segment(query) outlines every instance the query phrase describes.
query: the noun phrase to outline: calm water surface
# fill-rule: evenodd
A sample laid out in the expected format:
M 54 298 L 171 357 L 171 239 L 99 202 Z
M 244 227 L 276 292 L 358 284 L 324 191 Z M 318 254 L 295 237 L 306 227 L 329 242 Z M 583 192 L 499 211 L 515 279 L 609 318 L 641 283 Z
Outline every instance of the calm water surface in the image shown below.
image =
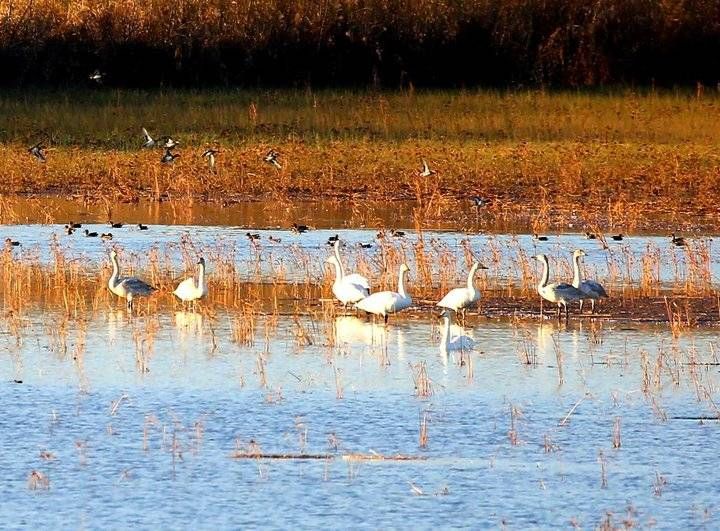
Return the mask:
M 5 319 L 0 330 L 0 431 L 2 515 L 4 527 L 117 528 L 126 526 L 188 528 L 243 527 L 479 528 L 506 525 L 512 528 L 569 527 L 572 518 L 584 528 L 599 526 L 609 510 L 616 525 L 627 517 L 640 526 L 717 528 L 717 422 L 685 419 L 716 414 L 701 390 L 714 396 L 718 384 L 717 331 L 700 331 L 673 338 L 665 328 L 588 322 L 562 325 L 479 320 L 464 332 L 474 337 L 478 348 L 469 354 L 473 370 L 457 356 L 446 357 L 438 350 L 438 322 L 397 320 L 384 328 L 350 316 L 327 320 L 304 316 L 258 317 L 250 341 L 231 340 L 239 325 L 237 314 L 164 313 L 131 317 L 123 310 L 102 308 L 83 323 L 41 309 L 25 314 L 19 334 Z M 265 453 L 320 454 L 375 453 L 424 457 L 414 461 L 381 461 L 232 459 L 233 451 L 255 444 Z M 414 378 L 423 362 L 434 392 L 428 397 L 416 397 Z M 48 490 L 28 490 L 27 478 L 32 469 L 44 473 L 50 481 Z M 428 419 L 428 447 L 418 446 L 422 416 Z M 621 448 L 613 448 L 613 428 L 620 418 Z M 598 453 L 604 455 L 605 485 Z M 43 459 L 40 452 L 52 452 L 53 459 Z

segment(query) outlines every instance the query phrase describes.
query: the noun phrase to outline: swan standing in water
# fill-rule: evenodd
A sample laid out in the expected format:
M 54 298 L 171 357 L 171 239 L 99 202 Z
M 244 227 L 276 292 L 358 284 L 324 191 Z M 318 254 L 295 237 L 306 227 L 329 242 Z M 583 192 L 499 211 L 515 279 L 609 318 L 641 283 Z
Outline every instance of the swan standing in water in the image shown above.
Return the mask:
M 470 337 L 465 335 L 461 335 L 451 338 L 450 335 L 450 329 L 453 317 L 453 310 L 447 309 L 440 314 L 443 320 L 443 327 L 441 335 L 441 342 L 440 347 L 442 352 L 447 354 L 448 352 L 455 351 L 465 351 L 473 349 L 475 345 L 475 341 Z
M 367 290 L 368 295 L 371 289 L 368 279 L 362 275 L 357 273 L 345 274 L 345 272 L 340 255 L 340 250 L 339 252 L 340 244 L 339 239 L 335 239 L 333 244 L 334 252 L 335 257 L 342 273 L 343 279 L 347 279 L 346 281 L 360 286 Z
M 573 254 L 574 275 L 572 285 L 583 293 L 583 298 L 580 299 L 580 312 L 582 312 L 583 304 L 585 299 L 590 299 L 591 303 L 591 313 L 594 313 L 595 307 L 595 301 L 602 298 L 609 298 L 602 284 L 592 280 L 582 280 L 582 276 L 580 266 L 580 259 L 587 255 L 582 249 L 576 249 Z
M 564 306 L 566 321 L 569 315 L 568 303 L 581 300 L 584 296 L 582 292 L 570 284 L 564 283 L 556 283 L 548 284 L 549 274 L 549 266 L 547 256 L 542 253 L 534 257 L 543 264 L 543 273 L 537 289 L 539 295 L 544 299 L 552 303 L 556 303 L 558 307 L 557 314 L 558 319 L 560 318 L 561 306 Z
M 355 304 L 356 308 L 375 315 L 383 315 L 385 324 L 387 323 L 389 314 L 398 312 L 411 306 L 412 300 L 410 296 L 406 293 L 404 285 L 404 276 L 410 270 L 406 264 L 402 264 L 399 269 L 398 292 L 386 291 L 373 293 Z
M 198 262 L 198 278 L 197 283 L 194 277 L 190 277 L 182 281 L 173 292 L 183 303 L 192 302 L 194 306 L 196 301 L 206 296 L 208 291 L 205 275 L 205 261 L 203 257 L 201 257 Z
M 325 263 L 333 264 L 335 268 L 335 280 L 332 287 L 332 291 L 335 297 L 346 307 L 351 303 L 356 303 L 367 297 L 370 293 L 366 280 L 364 286 L 352 277 L 357 277 L 364 278 L 359 275 L 344 275 L 342 266 L 336 256 L 330 256 Z
M 467 280 L 467 287 L 457 288 L 450 290 L 435 306 L 452 310 L 456 312 L 460 311 L 464 322 L 466 309 L 476 303 L 479 299 L 481 295 L 474 285 L 474 276 L 477 270 L 480 266 L 479 262 L 474 262 L 469 272 Z
M 157 288 L 153 287 L 137 277 L 121 277 L 116 250 L 110 252 L 110 257 L 113 268 L 113 272 L 108 282 L 108 288 L 114 294 L 127 300 L 127 308 L 132 309 L 133 305 L 133 301 L 135 297 L 151 295 Z

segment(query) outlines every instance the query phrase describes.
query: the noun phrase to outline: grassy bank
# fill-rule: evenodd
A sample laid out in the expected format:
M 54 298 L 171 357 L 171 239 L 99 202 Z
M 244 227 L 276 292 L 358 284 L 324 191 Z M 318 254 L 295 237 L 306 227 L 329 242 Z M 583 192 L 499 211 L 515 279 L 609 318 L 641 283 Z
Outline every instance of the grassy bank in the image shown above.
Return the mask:
M 417 199 L 417 221 L 451 216 L 459 222 L 476 216 L 469 203 L 473 194 L 493 198 L 490 214 L 501 218 L 526 207 L 533 209 L 538 231 L 557 211 L 573 215 L 564 221 L 578 226 L 635 227 L 655 223 L 659 215 L 670 224 L 714 226 L 720 195 L 720 153 L 715 144 L 720 135 L 720 97 L 708 94 L 622 92 L 617 94 L 468 92 L 374 93 L 291 91 L 266 92 L 176 92 L 154 93 L 106 91 L 86 93 L 4 93 L 0 101 L 0 170 L 6 195 L 39 194 L 111 202 L 139 200 L 231 203 L 255 199 L 340 199 L 345 201 Z M 168 165 L 160 163 L 161 150 L 140 150 L 143 126 L 159 137 L 167 133 L 180 141 L 180 158 Z M 39 163 L 28 154 L 26 147 L 42 140 L 49 147 L 47 163 Z M 200 155 L 210 145 L 220 149 L 213 172 Z M 262 161 L 269 148 L 280 150 L 281 170 Z M 424 157 L 438 174 L 424 179 L 417 172 Z

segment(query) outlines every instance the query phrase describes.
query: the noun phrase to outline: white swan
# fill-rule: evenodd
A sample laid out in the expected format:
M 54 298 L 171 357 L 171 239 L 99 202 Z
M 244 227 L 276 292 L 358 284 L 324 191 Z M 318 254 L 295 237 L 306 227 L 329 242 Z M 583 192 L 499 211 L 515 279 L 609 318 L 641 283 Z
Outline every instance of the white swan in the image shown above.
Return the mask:
M 549 274 L 549 266 L 547 256 L 542 253 L 534 257 L 543 264 L 543 273 L 537 289 L 539 295 L 544 299 L 558 305 L 557 315 L 559 320 L 560 316 L 561 306 L 564 306 L 566 320 L 568 317 L 568 303 L 574 301 L 580 301 L 583 297 L 583 293 L 578 289 L 567 283 L 558 283 L 548 284 Z
M 453 310 L 446 309 L 440 314 L 443 319 L 443 325 L 440 348 L 442 352 L 447 353 L 453 351 L 465 351 L 473 349 L 475 345 L 475 341 L 470 337 L 465 335 L 461 335 L 451 338 L 450 335 L 450 328 L 453 316 Z
M 436 306 L 452 310 L 456 312 L 461 311 L 463 320 L 464 318 L 466 309 L 478 301 L 481 295 L 474 285 L 474 276 L 480 265 L 479 262 L 474 262 L 469 272 L 467 280 L 467 287 L 457 288 L 450 290 L 436 305 Z
M 342 276 L 345 281 L 350 282 L 359 286 L 367 290 L 368 295 L 371 289 L 369 282 L 367 278 L 357 273 L 346 274 L 341 259 L 339 250 L 340 244 L 339 240 L 335 240 L 333 245 L 335 257 L 339 265 Z
M 338 300 L 346 306 L 351 303 L 356 303 L 363 299 L 369 295 L 369 288 L 358 283 L 356 283 L 354 277 L 359 277 L 359 275 L 354 275 L 344 276 L 342 268 L 339 261 L 334 255 L 326 259 L 326 263 L 334 264 L 336 277 L 332 287 L 332 291 L 337 300 Z
M 411 306 L 412 300 L 410 296 L 405 292 L 404 281 L 404 274 L 410 270 L 406 264 L 402 264 L 399 269 L 398 292 L 386 291 L 373 293 L 355 304 L 356 308 L 375 315 L 382 315 L 386 324 L 388 320 L 388 314 L 395 313 Z
M 600 283 L 592 280 L 582 280 L 582 276 L 580 266 L 580 259 L 587 255 L 582 249 L 576 249 L 573 254 L 574 275 L 572 285 L 583 293 L 584 297 L 580 299 L 580 313 L 582 311 L 584 299 L 590 299 L 591 303 L 591 313 L 594 313 L 595 307 L 595 300 L 603 298 L 608 298 L 608 294 Z
M 183 303 L 190 302 L 194 302 L 206 296 L 208 291 L 205 275 L 205 260 L 201 257 L 198 262 L 198 278 L 197 283 L 194 277 L 190 277 L 182 281 L 173 292 Z
M 137 277 L 120 277 L 120 273 L 116 250 L 110 252 L 110 257 L 113 268 L 113 272 L 108 282 L 108 288 L 114 294 L 127 300 L 127 306 L 130 310 L 133 305 L 133 298 L 141 296 L 150 296 L 157 288 L 153 287 Z

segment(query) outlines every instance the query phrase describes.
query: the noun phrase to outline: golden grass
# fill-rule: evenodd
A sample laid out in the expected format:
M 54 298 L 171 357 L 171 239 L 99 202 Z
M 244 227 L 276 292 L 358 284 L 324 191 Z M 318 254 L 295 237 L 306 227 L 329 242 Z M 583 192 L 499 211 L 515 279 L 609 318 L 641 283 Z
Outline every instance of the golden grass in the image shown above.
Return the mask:
M 264 198 L 291 204 L 296 199 L 337 199 L 361 206 L 368 200 L 415 200 L 417 223 L 424 226 L 438 220 L 452 220 L 460 228 L 486 217 L 472 210 L 469 197 L 476 194 L 496 199 L 486 215 L 497 225 L 516 218 L 529 209 L 535 212 L 523 224 L 538 232 L 551 225 L 568 228 L 617 227 L 627 232 L 652 225 L 660 218 L 665 225 L 717 227 L 720 157 L 713 142 L 720 136 L 720 122 L 714 118 L 718 98 L 695 99 L 681 94 L 610 95 L 477 92 L 397 93 L 379 94 L 281 91 L 271 92 L 147 94 L 122 92 L 94 95 L 86 108 L 60 95 L 38 93 L 23 100 L 16 94 L 5 95 L 0 102 L 0 117 L 8 120 L 0 149 L 0 174 L 4 175 L 4 196 L 35 194 L 79 198 L 108 205 L 143 199 L 170 204 L 179 209 L 212 201 L 223 205 Z M 171 134 L 181 140 L 180 158 L 170 165 L 160 164 L 160 150 L 140 151 L 142 125 L 156 134 Z M 47 138 L 50 147 L 47 164 L 37 163 L 27 152 L 27 144 Z M 199 155 L 210 144 L 220 147 L 216 171 L 211 171 Z M 270 147 L 280 150 L 281 171 L 263 162 L 262 157 Z M 427 159 L 438 175 L 426 180 L 417 175 L 421 157 Z

